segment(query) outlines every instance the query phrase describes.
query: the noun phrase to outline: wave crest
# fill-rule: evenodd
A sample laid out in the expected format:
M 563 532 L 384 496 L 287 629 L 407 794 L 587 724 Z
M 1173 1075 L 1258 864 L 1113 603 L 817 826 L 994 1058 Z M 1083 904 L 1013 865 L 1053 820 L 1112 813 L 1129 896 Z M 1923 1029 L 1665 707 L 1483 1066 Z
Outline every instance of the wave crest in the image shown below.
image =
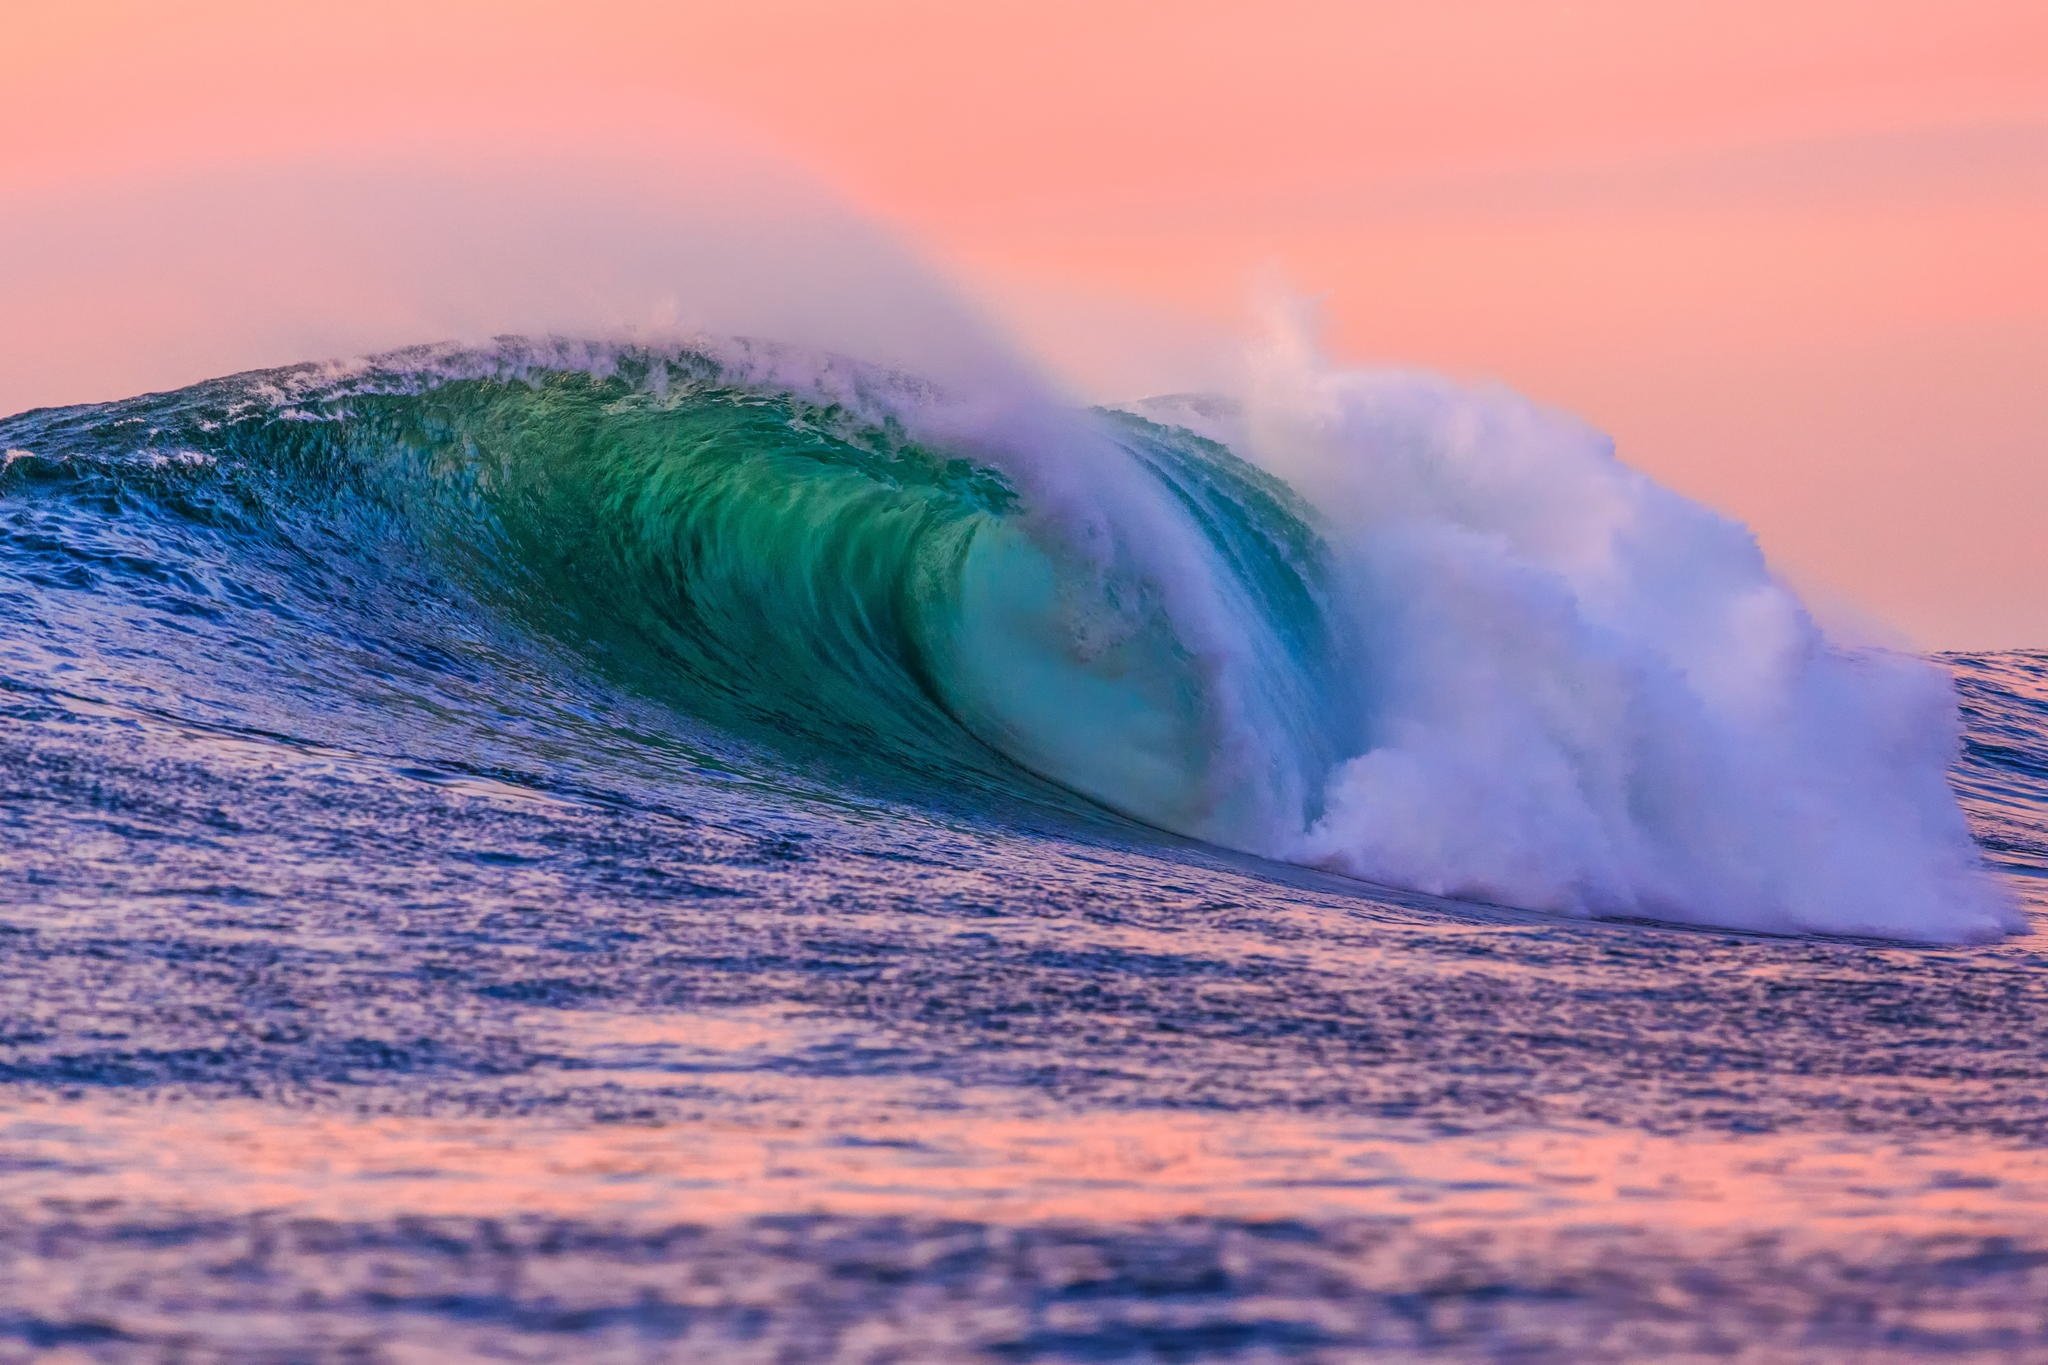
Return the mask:
M 1013 390 L 960 395 L 905 375 L 770 345 L 728 341 L 661 347 L 511 340 L 493 349 L 422 348 L 355 364 L 266 372 L 121 404 L 31 414 L 0 424 L 0 492 L 65 458 L 110 460 L 184 452 L 175 477 L 242 479 L 260 500 L 354 499 L 393 520 L 481 597 L 719 724 L 1014 799 L 1044 796 L 1036 777 L 1168 830 L 1394 885 L 1551 911 L 1947 941 L 1992 937 L 2018 921 L 1983 869 L 1944 775 L 1958 743 L 1953 695 L 1940 671 L 1919 660 L 1835 647 L 1769 569 L 1747 532 L 1622 466 L 1599 434 L 1515 398 L 1421 377 L 1334 371 L 1301 346 L 1275 343 L 1241 406 L 1204 398 L 1077 413 Z

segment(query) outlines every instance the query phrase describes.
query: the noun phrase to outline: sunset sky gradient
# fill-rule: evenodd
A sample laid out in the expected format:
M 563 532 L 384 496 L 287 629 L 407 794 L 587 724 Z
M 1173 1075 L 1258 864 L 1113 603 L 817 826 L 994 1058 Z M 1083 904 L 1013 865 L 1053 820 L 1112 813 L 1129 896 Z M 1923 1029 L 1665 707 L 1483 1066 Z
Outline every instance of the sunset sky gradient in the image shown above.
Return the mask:
M 1260 279 L 1319 296 L 1339 355 L 1502 381 L 1612 431 L 1626 459 L 1751 524 L 1774 559 L 1834 610 L 1869 612 L 1927 646 L 2048 645 L 2048 8 L 2037 0 L 1632 0 L 1214 4 L 763 1 L 746 4 L 369 3 L 19 3 L 0 12 L 0 203 L 19 216 L 66 195 L 325 154 L 398 156 L 451 129 L 508 155 L 737 137 L 799 166 L 935 260 L 1091 397 L 1205 383 L 1222 372 Z M 204 377 L 124 323 L 134 299 L 36 299 L 0 340 L 0 408 L 106 398 Z M 31 280 L 34 262 L 13 261 L 3 278 Z

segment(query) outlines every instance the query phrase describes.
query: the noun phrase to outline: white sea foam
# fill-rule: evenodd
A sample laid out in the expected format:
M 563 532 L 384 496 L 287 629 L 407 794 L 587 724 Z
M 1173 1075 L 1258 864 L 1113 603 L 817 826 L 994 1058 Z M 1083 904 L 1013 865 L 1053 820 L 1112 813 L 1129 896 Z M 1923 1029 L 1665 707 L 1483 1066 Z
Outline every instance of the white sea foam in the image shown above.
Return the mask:
M 1925 660 L 1835 645 L 1769 567 L 1748 529 L 1662 487 L 1619 461 L 1605 436 L 1502 390 L 1472 390 L 1432 376 L 1347 371 L 1325 363 L 1295 330 L 1281 329 L 1257 358 L 1241 423 L 1243 448 L 1310 500 L 1332 545 L 1365 743 L 1329 777 L 1321 816 L 1273 853 L 1398 885 L 1520 906 L 1598 915 L 1643 915 L 1771 931 L 1824 931 L 1937 941 L 1981 940 L 2021 926 L 2017 911 L 1984 871 L 1945 776 L 1960 743 L 1956 705 L 1947 675 Z

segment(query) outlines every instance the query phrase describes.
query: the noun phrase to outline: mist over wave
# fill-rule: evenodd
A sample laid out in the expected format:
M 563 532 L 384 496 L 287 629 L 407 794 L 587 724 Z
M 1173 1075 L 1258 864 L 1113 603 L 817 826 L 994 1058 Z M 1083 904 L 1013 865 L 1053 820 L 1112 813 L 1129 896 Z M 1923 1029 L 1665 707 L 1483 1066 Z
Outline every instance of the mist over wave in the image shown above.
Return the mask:
M 483 594 L 520 603 L 526 620 L 669 672 L 679 704 L 722 725 L 788 733 L 1008 795 L 1020 774 L 1180 835 L 1403 887 L 1539 910 L 1946 941 L 1992 938 L 2020 921 L 1983 869 L 1945 775 L 1959 742 L 1952 688 L 1930 663 L 1831 643 L 1741 528 L 1619 463 L 1605 437 L 1505 392 L 1329 364 L 1293 322 L 1276 324 L 1235 392 L 1084 410 L 894 242 L 794 176 L 702 152 L 689 169 L 611 160 L 352 162 L 207 176 L 54 202 L 0 227 L 25 308 L 8 345 L 99 348 L 181 334 L 183 364 L 231 364 L 453 336 L 465 343 L 237 378 L 152 400 L 32 413 L 2 427 L 11 483 L 137 477 L 173 450 L 203 479 L 251 480 L 267 512 L 341 485 L 365 491 Z M 98 316 L 67 317 L 85 273 L 102 274 Z

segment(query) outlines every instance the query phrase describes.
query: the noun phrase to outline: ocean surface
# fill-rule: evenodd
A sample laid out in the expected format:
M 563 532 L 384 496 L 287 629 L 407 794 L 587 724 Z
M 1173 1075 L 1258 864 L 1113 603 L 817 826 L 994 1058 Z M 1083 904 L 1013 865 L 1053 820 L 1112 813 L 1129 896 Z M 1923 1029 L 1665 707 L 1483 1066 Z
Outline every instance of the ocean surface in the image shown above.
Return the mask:
M 1656 488 L 1563 418 L 1412 377 L 1312 376 L 1249 406 L 1193 396 L 1090 412 L 960 402 L 909 377 L 738 342 L 662 349 L 511 340 L 230 377 L 174 393 L 0 419 L 0 1359 L 951 1361 L 2048 1358 L 2048 799 L 2048 652 L 1910 657 L 1834 644 L 1779 585 L 1743 529 Z

